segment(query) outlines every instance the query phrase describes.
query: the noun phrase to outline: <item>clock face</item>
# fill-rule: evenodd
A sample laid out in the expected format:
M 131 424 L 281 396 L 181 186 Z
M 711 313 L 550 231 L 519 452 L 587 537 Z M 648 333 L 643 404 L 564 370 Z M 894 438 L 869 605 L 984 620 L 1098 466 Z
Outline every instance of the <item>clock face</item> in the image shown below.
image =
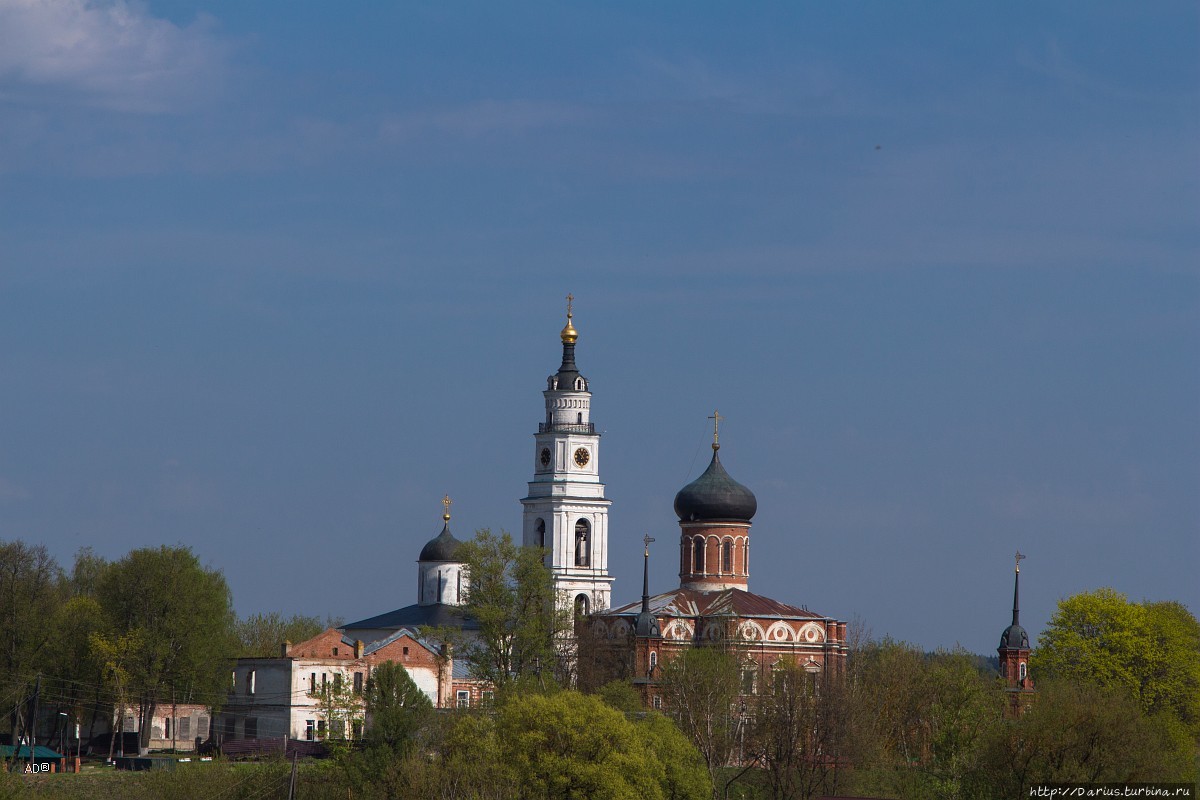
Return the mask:
M 547 467 L 549 465 L 551 458 L 550 450 L 547 448 L 542 448 L 540 455 L 540 462 L 543 468 Z
M 589 451 L 585 448 L 582 447 L 575 450 L 574 455 L 574 462 L 580 467 L 586 466 L 590 459 Z

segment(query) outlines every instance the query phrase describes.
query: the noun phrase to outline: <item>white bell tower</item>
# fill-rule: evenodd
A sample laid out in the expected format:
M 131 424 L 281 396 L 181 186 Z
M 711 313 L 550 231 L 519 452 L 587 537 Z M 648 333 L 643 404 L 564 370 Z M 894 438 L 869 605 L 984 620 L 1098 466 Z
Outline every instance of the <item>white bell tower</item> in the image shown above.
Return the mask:
M 613 578 L 607 572 L 609 500 L 605 498 L 598 471 L 600 437 L 590 419 L 590 394 L 587 380 L 579 373 L 575 363 L 575 346 L 578 334 L 572 323 L 572 296 L 568 294 L 567 323 L 561 333 L 563 356 L 558 372 L 548 377 L 545 397 L 545 418 L 535 435 L 534 476 L 523 504 L 523 544 L 545 548 L 559 601 L 585 615 L 609 608 Z

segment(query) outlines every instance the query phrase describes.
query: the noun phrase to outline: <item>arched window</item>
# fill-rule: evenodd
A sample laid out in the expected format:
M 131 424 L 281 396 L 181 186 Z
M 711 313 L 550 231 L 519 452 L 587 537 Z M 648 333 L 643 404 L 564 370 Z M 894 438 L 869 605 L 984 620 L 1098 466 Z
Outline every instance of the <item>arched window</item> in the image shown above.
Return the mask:
M 733 546 L 731 540 L 727 540 L 722 543 L 722 571 L 726 573 L 732 572 L 732 559 L 733 561 L 732 550 Z
M 658 662 L 657 653 L 658 652 L 652 651 L 649 654 L 649 675 L 653 676 L 653 674 Z
M 702 537 L 698 537 L 693 540 L 693 573 L 704 573 L 704 557 L 705 541 Z
M 539 548 L 545 548 L 546 545 L 545 540 L 545 523 L 543 519 L 539 518 L 535 522 L 536 539 L 536 543 Z
M 577 521 L 575 528 L 575 565 L 585 567 L 590 566 L 590 523 L 585 519 L 581 519 Z
M 1019 679 L 1022 683 L 1025 681 L 1027 673 L 1027 666 L 1025 662 L 1021 662 L 1019 665 Z
M 575 599 L 574 603 L 576 616 L 579 617 L 589 615 L 590 603 L 588 595 L 580 593 Z

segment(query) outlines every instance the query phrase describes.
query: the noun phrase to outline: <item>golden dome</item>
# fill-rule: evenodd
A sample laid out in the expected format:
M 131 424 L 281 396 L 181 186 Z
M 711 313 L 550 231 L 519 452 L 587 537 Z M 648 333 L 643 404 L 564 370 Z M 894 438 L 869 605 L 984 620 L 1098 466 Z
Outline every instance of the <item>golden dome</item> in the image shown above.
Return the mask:
M 578 337 L 578 332 L 573 326 L 572 322 L 573 312 L 572 314 L 573 295 L 569 294 L 567 296 L 568 305 L 567 308 L 567 324 L 562 330 L 560 336 L 564 344 L 574 344 Z
M 568 316 L 568 320 L 566 325 L 562 330 L 560 335 L 564 344 L 573 344 L 577 341 L 578 334 L 577 330 L 573 327 L 570 314 Z

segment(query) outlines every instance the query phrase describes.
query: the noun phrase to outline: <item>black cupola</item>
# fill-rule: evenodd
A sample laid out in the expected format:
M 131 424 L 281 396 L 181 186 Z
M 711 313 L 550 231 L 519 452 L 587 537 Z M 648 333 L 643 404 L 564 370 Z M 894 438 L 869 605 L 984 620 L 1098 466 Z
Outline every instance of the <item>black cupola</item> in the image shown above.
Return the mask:
M 749 522 L 757 511 L 757 501 L 753 492 L 730 477 L 720 462 L 718 454 L 719 445 L 714 442 L 712 462 L 704 473 L 677 493 L 674 503 L 674 510 L 681 521 L 724 521 Z

